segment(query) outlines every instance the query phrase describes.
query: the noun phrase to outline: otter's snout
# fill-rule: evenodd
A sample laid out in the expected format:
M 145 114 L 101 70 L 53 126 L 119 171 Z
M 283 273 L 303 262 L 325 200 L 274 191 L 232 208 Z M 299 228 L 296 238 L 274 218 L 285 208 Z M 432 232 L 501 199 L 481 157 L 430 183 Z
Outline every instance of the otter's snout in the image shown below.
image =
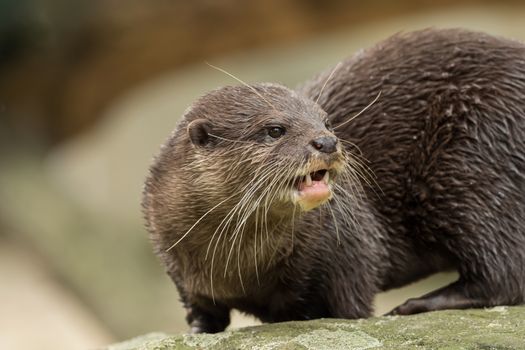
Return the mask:
M 337 149 L 337 138 L 333 136 L 324 136 L 315 139 L 311 141 L 311 144 L 314 148 L 320 152 L 327 153 L 334 153 Z

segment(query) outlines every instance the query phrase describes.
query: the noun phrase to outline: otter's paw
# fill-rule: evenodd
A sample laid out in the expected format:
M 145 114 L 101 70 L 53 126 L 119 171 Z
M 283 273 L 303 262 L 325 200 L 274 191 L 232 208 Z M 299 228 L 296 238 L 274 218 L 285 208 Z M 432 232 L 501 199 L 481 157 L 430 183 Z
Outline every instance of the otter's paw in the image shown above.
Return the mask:
M 429 305 L 429 300 L 425 299 L 416 298 L 412 298 L 407 300 L 406 302 L 398 306 L 386 314 L 386 316 L 401 315 L 408 315 L 426 312 L 434 310 L 433 305 Z

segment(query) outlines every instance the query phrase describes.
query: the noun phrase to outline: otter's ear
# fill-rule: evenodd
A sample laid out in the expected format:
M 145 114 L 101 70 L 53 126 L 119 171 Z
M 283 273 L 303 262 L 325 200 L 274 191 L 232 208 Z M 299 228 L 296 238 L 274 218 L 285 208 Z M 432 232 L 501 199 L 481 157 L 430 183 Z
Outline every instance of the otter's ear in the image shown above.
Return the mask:
M 193 121 L 188 125 L 187 130 L 189 136 L 192 142 L 196 146 L 204 146 L 208 144 L 210 140 L 209 132 L 211 132 L 211 124 L 208 120 L 202 119 L 198 119 Z

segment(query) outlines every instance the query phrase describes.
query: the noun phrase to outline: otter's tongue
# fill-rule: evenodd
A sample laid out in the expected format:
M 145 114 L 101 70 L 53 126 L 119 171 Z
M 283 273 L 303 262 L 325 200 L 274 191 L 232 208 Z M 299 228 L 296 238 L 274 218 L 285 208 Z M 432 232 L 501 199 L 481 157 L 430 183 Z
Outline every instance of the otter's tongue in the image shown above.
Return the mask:
M 298 184 L 298 189 L 301 199 L 301 200 L 314 203 L 319 202 L 323 202 L 330 197 L 330 190 L 328 184 L 328 172 L 325 170 L 321 170 L 309 174 L 302 179 Z

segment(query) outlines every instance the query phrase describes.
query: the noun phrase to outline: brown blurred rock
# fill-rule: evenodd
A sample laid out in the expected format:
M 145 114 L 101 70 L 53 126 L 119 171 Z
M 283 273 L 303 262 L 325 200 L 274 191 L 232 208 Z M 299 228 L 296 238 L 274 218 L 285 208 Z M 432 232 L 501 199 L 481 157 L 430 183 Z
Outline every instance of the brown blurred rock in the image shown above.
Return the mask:
M 243 1 L 239 0 L 153 1 L 135 0 L 123 1 L 96 1 L 10 0 L 1 5 L 11 11 L 2 11 L 8 25 L 0 26 L 0 107 L 4 104 L 5 110 L 0 112 L 5 127 L 14 129 L 20 134 L 38 138 L 48 145 L 58 142 L 90 126 L 100 115 L 101 110 L 113 99 L 125 90 L 145 80 L 193 61 L 205 60 L 222 53 L 243 48 L 289 44 L 306 37 L 339 28 L 419 10 L 454 4 L 454 0 L 446 0 L 439 2 L 407 0 L 393 2 L 386 0 L 357 1 L 271 0 Z M 491 2 L 470 0 L 466 3 L 487 3 Z

